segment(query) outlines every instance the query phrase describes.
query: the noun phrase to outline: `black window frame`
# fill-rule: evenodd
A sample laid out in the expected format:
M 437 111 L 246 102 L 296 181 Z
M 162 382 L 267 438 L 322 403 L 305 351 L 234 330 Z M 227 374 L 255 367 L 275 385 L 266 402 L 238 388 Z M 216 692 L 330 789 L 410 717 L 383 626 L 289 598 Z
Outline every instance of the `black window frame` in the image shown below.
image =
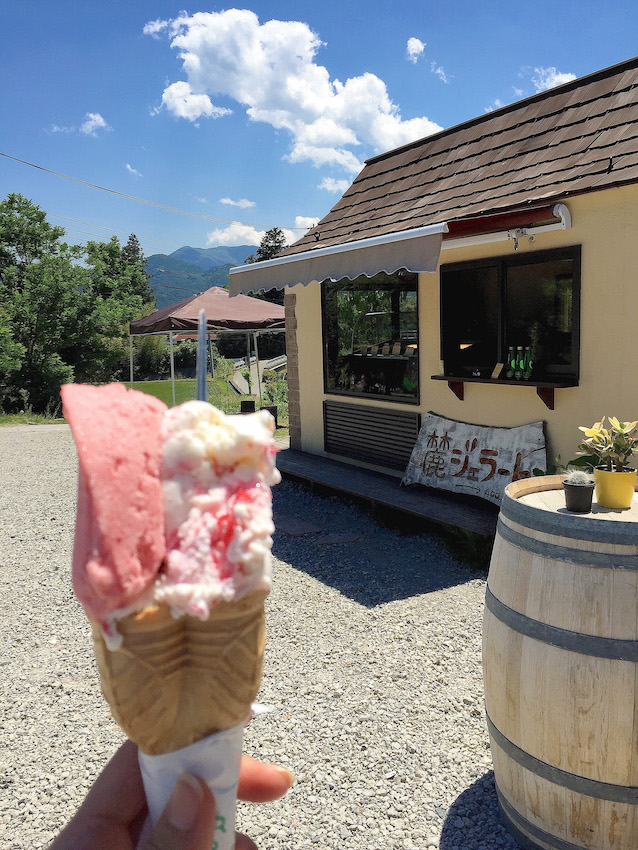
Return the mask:
M 420 363 L 419 303 L 420 299 L 419 286 L 419 274 L 404 269 L 400 269 L 391 274 L 381 272 L 371 278 L 363 275 L 353 280 L 345 278 L 338 281 L 326 280 L 321 283 L 322 345 L 323 365 L 323 388 L 326 395 L 355 399 L 386 401 L 398 404 L 416 406 L 420 404 L 422 378 L 421 374 Z M 416 368 L 416 392 L 414 396 L 402 396 L 389 393 L 368 393 L 336 388 L 329 386 L 329 361 L 326 296 L 328 287 L 351 286 L 360 282 L 369 285 L 382 275 L 387 279 L 386 286 L 396 277 L 399 291 L 406 288 L 406 278 L 411 278 L 410 283 L 413 283 L 416 302 L 415 311 L 415 332 L 416 352 L 410 359 Z M 393 359 L 391 354 L 387 359 Z
M 440 356 L 443 363 L 445 376 L 461 380 L 471 376 L 454 369 L 454 364 L 447 362 L 449 348 L 445 310 L 450 294 L 446 286 L 446 274 L 465 270 L 496 269 L 497 275 L 497 345 L 496 360 L 490 366 L 490 370 L 498 363 L 506 363 L 508 354 L 506 318 L 507 310 L 507 269 L 567 259 L 572 261 L 572 281 L 571 334 L 573 363 L 569 366 L 561 366 L 554 364 L 538 378 L 549 381 L 572 380 L 578 382 L 580 375 L 580 348 L 581 280 L 581 245 L 572 245 L 565 247 L 483 258 L 472 261 L 465 261 L 442 264 L 440 268 Z M 489 374 L 481 373 L 481 378 L 490 378 Z M 485 364 L 476 364 L 477 368 L 485 368 Z

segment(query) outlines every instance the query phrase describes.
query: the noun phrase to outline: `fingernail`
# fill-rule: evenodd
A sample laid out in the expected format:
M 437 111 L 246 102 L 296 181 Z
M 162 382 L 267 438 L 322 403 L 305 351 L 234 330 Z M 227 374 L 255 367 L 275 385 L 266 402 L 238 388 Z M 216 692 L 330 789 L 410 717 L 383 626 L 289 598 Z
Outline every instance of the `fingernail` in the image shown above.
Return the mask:
M 282 767 L 277 766 L 277 772 L 282 775 L 285 776 L 290 786 L 295 782 L 295 775 L 290 771 Z
M 170 824 L 174 829 L 185 833 L 189 832 L 194 828 L 198 813 L 203 797 L 203 790 L 196 778 L 184 772 L 178 779 L 167 805 L 167 817 Z

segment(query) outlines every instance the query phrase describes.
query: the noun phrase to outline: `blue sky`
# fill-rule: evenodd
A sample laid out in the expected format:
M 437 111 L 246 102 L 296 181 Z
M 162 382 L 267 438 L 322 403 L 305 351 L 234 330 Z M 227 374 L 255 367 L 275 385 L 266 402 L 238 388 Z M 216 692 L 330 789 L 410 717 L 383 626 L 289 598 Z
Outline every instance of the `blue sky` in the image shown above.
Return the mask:
M 102 3 L 72 0 L 17 0 L 2 4 L 0 23 L 3 32 L 0 152 L 42 167 L 38 169 L 0 156 L 0 197 L 18 191 L 46 210 L 52 222 L 67 228 L 67 241 L 106 240 L 114 233 L 123 241 L 135 231 L 146 254 L 170 253 L 181 245 L 257 244 L 266 228 L 282 226 L 291 242 L 335 204 L 367 157 L 472 118 L 553 85 L 609 66 L 638 54 L 638 5 L 635 0 L 537 0 L 532 4 L 477 0 L 436 3 L 425 0 L 324 0 L 320 3 L 256 2 L 235 7 L 200 3 L 184 11 L 170 0 L 108 0 Z M 112 191 L 104 192 L 52 174 L 50 170 Z

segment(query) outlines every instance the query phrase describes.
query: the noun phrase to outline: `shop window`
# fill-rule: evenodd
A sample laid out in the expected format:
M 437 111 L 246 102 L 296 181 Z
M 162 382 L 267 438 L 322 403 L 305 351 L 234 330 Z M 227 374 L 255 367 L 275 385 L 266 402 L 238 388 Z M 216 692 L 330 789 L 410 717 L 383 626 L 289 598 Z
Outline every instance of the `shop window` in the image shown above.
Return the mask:
M 441 352 L 445 376 L 490 378 L 497 363 L 505 364 L 499 378 L 544 381 L 578 380 L 579 366 L 580 283 L 580 246 L 497 258 L 473 262 L 441 266 Z M 521 374 L 520 356 L 529 362 L 528 374 Z M 512 368 L 510 356 L 513 350 L 517 364 Z
M 400 271 L 392 275 L 381 273 L 371 278 L 363 276 L 353 281 L 346 279 L 335 282 L 327 281 L 322 284 L 324 362 L 324 384 L 326 393 L 342 395 L 371 396 L 409 403 L 417 403 L 419 395 L 418 354 L 418 275 L 405 271 Z

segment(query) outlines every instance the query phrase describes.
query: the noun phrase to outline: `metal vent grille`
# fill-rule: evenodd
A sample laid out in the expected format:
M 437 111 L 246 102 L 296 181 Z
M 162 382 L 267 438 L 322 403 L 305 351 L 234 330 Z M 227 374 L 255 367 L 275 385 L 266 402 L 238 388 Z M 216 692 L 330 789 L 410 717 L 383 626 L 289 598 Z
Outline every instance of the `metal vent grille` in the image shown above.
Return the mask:
M 324 401 L 324 445 L 326 451 L 340 456 L 361 460 L 377 466 L 401 470 L 406 468 L 420 429 L 420 413 L 328 401 Z

